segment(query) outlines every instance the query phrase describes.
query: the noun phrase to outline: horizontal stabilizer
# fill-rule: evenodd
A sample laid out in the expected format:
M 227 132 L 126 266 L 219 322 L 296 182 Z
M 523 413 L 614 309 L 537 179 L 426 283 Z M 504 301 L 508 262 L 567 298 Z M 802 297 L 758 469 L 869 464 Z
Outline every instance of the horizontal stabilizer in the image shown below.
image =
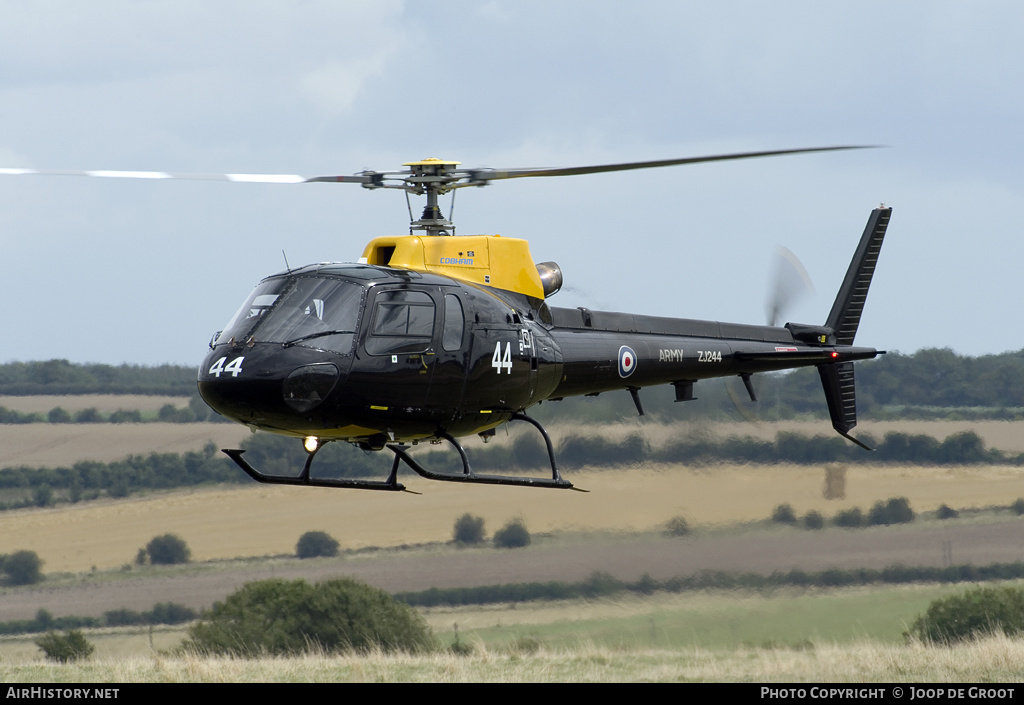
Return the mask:
M 857 348 L 847 349 L 840 352 L 827 349 L 795 348 L 790 350 L 735 352 L 734 357 L 739 360 L 747 360 L 770 361 L 795 364 L 804 362 L 819 363 L 838 363 L 856 360 L 871 359 L 884 352 L 869 348 Z

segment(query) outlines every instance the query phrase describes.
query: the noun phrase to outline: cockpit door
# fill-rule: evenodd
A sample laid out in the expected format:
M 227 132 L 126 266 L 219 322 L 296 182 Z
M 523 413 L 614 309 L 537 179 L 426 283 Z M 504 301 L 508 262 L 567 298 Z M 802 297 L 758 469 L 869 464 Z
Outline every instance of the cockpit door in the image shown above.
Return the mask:
M 411 406 L 421 406 L 426 404 L 430 388 L 436 352 L 437 306 L 434 299 L 426 290 L 404 289 L 378 289 L 373 300 L 363 345 L 367 361 L 387 382 L 377 386 L 380 404 L 384 406 L 399 403 Z

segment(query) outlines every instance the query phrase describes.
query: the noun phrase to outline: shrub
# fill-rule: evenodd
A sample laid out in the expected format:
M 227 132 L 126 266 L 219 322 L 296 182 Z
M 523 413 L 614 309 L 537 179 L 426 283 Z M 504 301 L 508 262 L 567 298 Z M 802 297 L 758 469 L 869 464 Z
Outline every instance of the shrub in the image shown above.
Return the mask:
M 311 531 L 303 534 L 298 541 L 296 547 L 296 554 L 299 558 L 328 557 L 338 556 L 339 544 L 335 539 L 325 532 L 321 531 Z
M 155 537 L 146 545 L 146 551 L 152 564 L 166 565 L 188 563 L 190 559 L 190 550 L 184 540 L 176 535 L 171 533 Z
M 1024 515 L 1024 498 L 1018 498 L 1009 506 L 1012 512 L 1018 515 Z
M 850 509 L 838 512 L 833 519 L 833 523 L 837 526 L 849 528 L 857 528 L 864 525 L 864 518 L 860 508 L 856 507 Z
M 94 652 L 94 647 L 85 637 L 80 630 L 72 629 L 62 635 L 55 632 L 50 632 L 36 639 L 35 643 L 45 654 L 48 659 L 62 663 L 87 659 Z
M 824 519 L 820 513 L 812 510 L 805 515 L 803 524 L 805 528 L 811 530 L 818 530 L 823 528 L 824 524 Z
M 942 520 L 954 518 L 959 518 L 959 512 L 945 504 L 942 504 L 936 511 L 936 515 L 938 519 Z
M 155 603 L 151 611 L 146 612 L 142 615 L 148 624 L 167 624 L 172 625 L 191 621 L 197 618 L 196 612 L 187 606 L 177 603 L 171 602 Z
M 153 604 L 153 610 L 142 613 L 124 608 L 104 612 L 103 621 L 105 625 L 110 626 L 173 624 L 179 624 L 191 621 L 197 618 L 196 612 L 187 606 L 171 602 Z
M 105 611 L 103 615 L 104 625 L 112 627 L 138 625 L 145 624 L 146 620 L 142 613 L 124 608 Z
M 686 519 L 681 515 L 677 515 L 669 520 L 666 524 L 663 532 L 665 536 L 674 537 L 687 536 L 690 532 L 690 528 Z
M 969 590 L 959 595 L 955 595 L 933 601 L 925 613 L 917 618 L 911 627 L 910 633 L 924 641 L 945 644 L 967 640 L 1001 631 L 1011 636 L 1024 633 L 1024 588 L 1010 587 L 982 587 Z
M 434 639 L 422 616 L 406 604 L 398 601 L 384 591 L 351 579 L 335 579 L 311 585 L 303 580 L 270 579 L 247 584 L 204 614 L 200 621 L 191 627 L 182 649 L 202 654 L 212 654 L 251 658 L 266 654 L 283 655 L 322 651 L 333 652 L 355 651 L 363 653 L 377 650 L 417 652 L 434 648 Z
M 468 642 L 464 642 L 460 640 L 458 628 L 458 624 L 454 623 L 454 640 L 449 649 L 452 654 L 459 656 L 471 656 L 475 651 L 474 645 Z
M 495 532 L 493 539 L 495 546 L 499 548 L 515 548 L 528 546 L 531 542 L 531 537 L 521 518 L 517 518 L 510 521 L 503 527 Z
M 26 585 L 38 583 L 43 579 L 41 568 L 43 562 L 34 551 L 22 550 L 2 557 L 2 570 L 6 575 L 6 583 L 12 585 Z
M 788 503 L 777 506 L 773 512 L 771 519 L 773 522 L 794 525 L 797 523 L 796 515 L 792 507 Z
M 452 654 L 459 656 L 470 656 L 474 654 L 476 650 L 473 644 L 467 642 L 463 642 L 458 639 L 458 635 L 456 633 L 456 638 L 450 646 L 449 649 Z
M 905 497 L 891 498 L 886 502 L 878 501 L 872 507 L 868 516 L 868 525 L 887 525 L 912 522 L 914 518 L 914 513 Z
M 140 411 L 136 410 L 129 410 L 119 409 L 109 414 L 108 422 L 116 424 L 127 423 L 142 423 L 142 416 Z
M 483 542 L 485 538 L 484 523 L 484 519 L 467 513 L 459 517 L 456 521 L 453 528 L 453 540 L 458 544 L 478 544 Z
M 82 409 L 77 412 L 74 417 L 75 423 L 101 423 L 103 418 L 97 408 L 91 406 L 90 408 Z
M 49 411 L 47 416 L 49 422 L 54 424 L 61 423 L 71 423 L 72 418 L 69 412 L 60 407 L 55 407 Z
M 38 507 L 45 507 L 54 504 L 54 494 L 52 489 L 48 484 L 44 483 L 35 487 L 33 491 L 33 503 Z

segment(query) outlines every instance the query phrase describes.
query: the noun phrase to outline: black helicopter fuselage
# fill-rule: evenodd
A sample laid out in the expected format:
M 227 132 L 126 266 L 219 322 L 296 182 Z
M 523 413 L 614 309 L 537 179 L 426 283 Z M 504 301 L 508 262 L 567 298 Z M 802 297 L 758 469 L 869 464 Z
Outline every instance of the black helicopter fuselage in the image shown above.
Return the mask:
M 262 281 L 229 325 L 212 342 L 199 373 L 199 390 L 208 404 L 223 415 L 250 426 L 287 435 L 354 442 L 368 448 L 440 437 L 441 432 L 456 437 L 488 432 L 520 412 L 545 400 L 630 389 L 642 414 L 637 388 L 674 383 L 678 401 L 691 400 L 693 382 L 705 378 L 739 375 L 870 358 L 877 354 L 874 349 L 830 344 L 815 329 L 746 325 L 550 307 L 542 300 L 434 274 L 358 264 L 320 264 L 274 275 Z

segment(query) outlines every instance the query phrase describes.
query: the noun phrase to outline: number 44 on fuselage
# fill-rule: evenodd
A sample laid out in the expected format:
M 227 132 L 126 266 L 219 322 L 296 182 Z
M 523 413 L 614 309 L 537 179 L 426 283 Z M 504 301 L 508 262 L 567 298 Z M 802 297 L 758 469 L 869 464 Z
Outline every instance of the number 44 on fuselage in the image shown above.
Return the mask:
M 694 383 L 704 378 L 741 376 L 753 400 L 752 373 L 817 366 L 834 428 L 846 438 L 856 424 L 853 361 L 877 357 L 879 350 L 852 345 L 892 209 L 881 207 L 873 211 L 828 318 L 823 325 L 787 324 L 783 327 L 737 324 L 552 307 L 547 300 L 561 287 L 561 271 L 552 263 L 533 264 L 526 241 L 496 236 L 443 237 L 414 235 L 372 240 L 357 264 L 315 264 L 269 276 L 260 283 L 224 330 L 215 335 L 199 373 L 199 390 L 208 404 L 223 415 L 256 429 L 303 438 L 309 457 L 299 477 L 266 475 L 247 464 L 239 450 L 224 451 L 260 482 L 400 491 L 396 476 L 400 460 L 424 477 L 452 481 L 572 488 L 559 474 L 549 436 L 525 411 L 541 401 L 620 390 L 630 391 L 639 413 L 643 414 L 638 389 L 672 383 L 678 401 L 692 400 Z M 529 421 L 544 435 L 551 463 L 551 478 L 475 474 L 457 437 L 486 434 L 510 420 Z M 315 478 L 309 471 L 315 452 L 328 441 L 345 441 L 370 450 L 390 449 L 395 455 L 391 475 L 384 481 Z M 438 439 L 450 441 L 461 456 L 463 472 L 433 472 L 421 466 L 408 452 L 409 444 Z

